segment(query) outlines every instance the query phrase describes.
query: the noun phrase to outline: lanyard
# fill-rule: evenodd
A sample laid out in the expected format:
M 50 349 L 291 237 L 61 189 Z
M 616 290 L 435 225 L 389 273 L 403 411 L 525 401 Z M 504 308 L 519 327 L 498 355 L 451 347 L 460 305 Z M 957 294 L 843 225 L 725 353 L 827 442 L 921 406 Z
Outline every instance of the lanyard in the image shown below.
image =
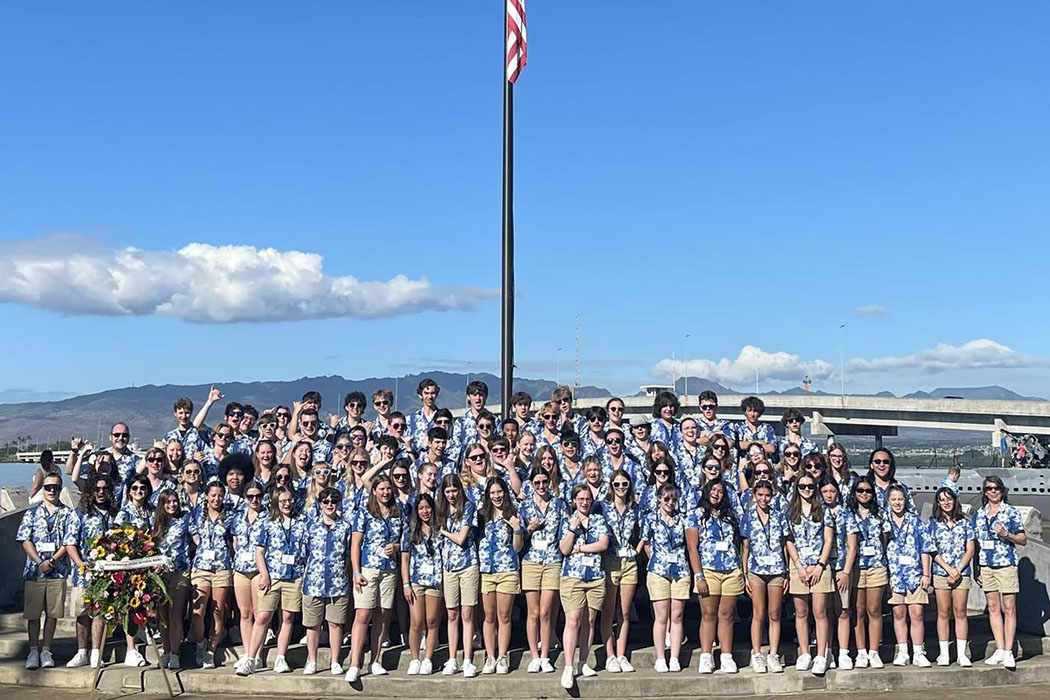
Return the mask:
M 628 546 L 631 532 L 634 526 L 633 517 L 633 508 L 629 505 L 621 515 L 617 507 L 614 502 L 611 509 L 614 512 L 617 543 L 620 546 Z M 625 522 L 629 526 L 625 534 L 624 529 Z

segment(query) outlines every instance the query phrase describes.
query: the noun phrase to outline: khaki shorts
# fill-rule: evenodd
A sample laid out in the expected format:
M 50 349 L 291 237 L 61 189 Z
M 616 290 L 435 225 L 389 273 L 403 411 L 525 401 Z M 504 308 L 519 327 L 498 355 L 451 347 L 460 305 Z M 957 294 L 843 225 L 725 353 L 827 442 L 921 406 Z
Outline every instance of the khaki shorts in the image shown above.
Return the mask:
M 42 613 L 46 613 L 47 617 L 53 619 L 60 619 L 65 615 L 66 599 L 66 579 L 40 579 L 25 581 L 24 592 L 24 620 L 39 620 Z
M 399 581 L 398 571 L 394 570 L 384 570 L 364 568 L 361 572 L 366 581 L 365 586 L 360 590 L 355 589 L 354 604 L 355 609 L 373 609 L 377 607 L 388 610 L 393 608 L 395 591 Z
M 892 592 L 888 600 L 889 605 L 913 604 L 926 605 L 929 601 L 928 595 L 926 589 L 919 587 L 912 591 L 904 593 L 900 592 Z
M 479 570 L 477 564 L 457 571 L 445 571 L 443 579 L 443 590 L 446 608 L 457 608 L 463 606 L 476 606 L 479 600 L 480 578 Z
M 567 611 L 573 611 L 582 609 L 586 607 L 599 612 L 603 605 L 605 590 L 605 579 L 600 579 L 593 581 L 583 581 L 578 579 L 565 577 L 561 579 L 560 588 L 560 596 L 563 609 Z
M 753 585 L 760 583 L 768 587 L 784 588 L 787 582 L 787 578 L 781 574 L 766 575 L 762 574 L 748 573 L 748 581 Z
M 849 577 L 850 581 L 848 590 L 844 593 L 838 590 L 836 581 L 839 571 L 834 572 L 832 578 L 834 599 L 832 609 L 837 613 L 838 611 L 851 609 L 851 599 L 857 590 L 859 577 L 859 569 L 855 567 L 851 571 Z
M 615 586 L 628 585 L 637 585 L 639 579 L 637 562 L 633 559 L 615 558 L 606 558 L 603 563 L 603 567 L 606 573 L 606 579 L 607 583 Z
M 303 595 L 302 600 L 302 619 L 304 628 L 317 627 L 323 622 L 342 625 L 346 623 L 348 608 L 348 595 L 344 595 L 332 597 L 316 597 Z
M 651 601 L 680 600 L 687 600 L 690 596 L 690 580 L 688 575 L 672 580 L 664 577 L 654 572 L 649 572 L 646 579 L 646 583 Z
M 511 595 L 516 595 L 521 592 L 519 572 L 514 571 L 510 572 L 490 573 L 481 574 L 481 594 L 495 593 Z
M 986 567 L 979 569 L 982 581 L 982 590 L 986 592 L 998 592 L 1002 594 L 1011 594 L 1019 592 L 1018 566 Z
M 522 586 L 523 591 L 559 590 L 562 564 L 560 563 L 540 564 L 532 562 L 523 561 L 521 574 Z
M 66 599 L 66 616 L 70 618 L 77 618 L 88 614 L 88 604 L 84 602 L 84 595 L 87 589 L 86 587 L 73 587 L 68 589 Z M 171 595 L 169 587 L 169 595 Z
M 972 579 L 967 575 L 962 575 L 955 585 L 949 584 L 947 576 L 934 575 L 933 580 L 933 585 L 935 590 L 970 590 L 972 586 Z
M 269 590 L 264 593 L 259 592 L 256 596 L 256 602 L 258 606 L 257 612 L 275 612 L 278 608 L 286 612 L 300 612 L 302 607 L 301 584 L 301 578 L 293 581 L 286 581 L 280 580 L 272 581 Z
M 888 568 L 880 566 L 866 569 L 860 569 L 857 582 L 857 588 L 860 589 L 874 588 L 889 585 Z
M 742 572 L 740 568 L 725 572 L 703 569 L 704 578 L 708 587 L 708 595 L 717 596 L 740 596 L 744 591 L 744 581 Z
M 189 579 L 194 587 L 207 589 L 229 587 L 233 586 L 233 572 L 227 569 L 212 571 L 193 568 Z
M 443 590 L 439 587 L 427 587 L 420 584 L 412 584 L 411 587 L 414 594 L 417 598 L 424 597 L 431 597 L 440 599 L 443 598 Z
M 790 578 L 789 593 L 797 595 L 814 594 L 825 594 L 834 592 L 834 582 L 832 578 L 832 574 L 830 568 L 825 568 L 816 584 L 810 586 L 803 583 L 800 576 L 800 572 L 793 566 L 790 570 Z

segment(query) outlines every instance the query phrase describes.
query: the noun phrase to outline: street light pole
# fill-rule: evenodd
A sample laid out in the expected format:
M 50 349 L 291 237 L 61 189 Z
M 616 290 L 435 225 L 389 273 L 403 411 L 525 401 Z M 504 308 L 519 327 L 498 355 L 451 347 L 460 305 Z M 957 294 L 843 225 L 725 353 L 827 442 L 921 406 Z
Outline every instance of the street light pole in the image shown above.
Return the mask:
M 685 401 L 688 402 L 689 395 L 688 386 L 689 372 L 688 368 L 689 354 L 689 342 L 690 334 L 686 333 L 685 336 L 685 385 L 684 387 Z
M 843 337 L 842 331 L 846 328 L 846 324 L 840 324 L 839 329 L 840 372 L 840 399 L 844 404 L 844 360 Z

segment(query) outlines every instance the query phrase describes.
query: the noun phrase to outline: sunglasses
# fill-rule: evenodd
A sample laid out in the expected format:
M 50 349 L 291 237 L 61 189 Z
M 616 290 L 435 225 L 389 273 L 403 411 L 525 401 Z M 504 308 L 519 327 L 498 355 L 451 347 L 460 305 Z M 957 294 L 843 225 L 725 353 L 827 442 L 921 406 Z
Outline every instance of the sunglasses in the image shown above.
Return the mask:
M 351 460 L 350 464 L 354 466 L 365 466 L 369 465 L 369 461 L 367 460 Z
M 578 447 L 579 443 L 575 441 L 563 441 L 562 443 L 563 447 Z
M 478 423 L 476 427 L 480 430 L 491 430 L 493 429 L 493 425 L 488 423 Z
M 94 492 L 99 493 L 106 493 L 110 491 L 112 489 L 108 486 L 103 486 L 101 487 L 96 487 L 94 488 Z
M 435 424 L 439 426 L 446 425 L 450 425 L 451 421 L 447 419 L 443 419 L 435 421 Z
M 161 457 L 147 457 L 145 461 L 152 464 L 161 463 L 165 462 L 165 458 Z
M 300 425 L 304 428 L 310 428 L 315 427 L 319 424 L 318 423 L 317 421 L 302 421 Z
M 111 436 L 116 439 L 127 439 L 130 437 L 130 433 L 126 432 L 119 433 L 112 433 Z
M 786 421 L 788 423 L 801 423 L 801 420 L 797 418 L 791 418 Z
M 884 465 L 889 466 L 892 462 L 889 460 L 874 459 L 870 462 L 874 465 Z
M 702 404 L 698 407 L 703 411 L 713 410 L 717 408 L 717 404 Z
M 986 492 L 997 492 L 1001 491 L 1000 487 L 996 486 L 987 486 L 982 489 Z
M 350 440 L 353 442 L 365 441 L 367 436 L 356 433 L 350 436 Z
M 816 488 L 814 484 L 798 484 L 797 488 L 801 491 L 812 491 Z
M 549 484 L 549 479 L 545 478 L 536 478 L 532 483 L 537 487 L 541 486 L 545 486 Z
M 243 418 L 244 414 L 243 412 L 234 412 L 226 415 L 231 418 L 238 419 Z
M 336 499 L 332 498 L 326 498 L 320 501 L 322 505 L 339 505 L 340 501 Z
M 619 406 L 610 406 L 608 409 L 609 412 L 623 412 L 624 408 Z
M 856 495 L 857 494 L 867 494 L 869 495 L 874 493 L 873 489 L 867 488 L 859 488 L 855 490 Z
M 385 400 L 376 400 L 378 401 L 374 401 L 374 405 L 383 407 L 391 405 L 390 404 L 390 402 Z
M 771 472 L 767 471 L 755 471 L 755 476 L 760 478 L 763 477 L 768 478 L 771 476 Z
M 554 420 L 557 416 L 553 414 L 545 414 L 542 416 L 543 420 L 550 421 Z
M 43 486 L 43 490 L 50 493 L 59 492 L 62 488 L 60 484 L 48 484 Z
M 351 446 L 347 443 L 339 443 L 334 446 L 334 449 L 345 450 L 349 450 Z
M 332 473 L 330 469 L 317 469 L 312 472 L 316 475 L 324 476 L 328 476 Z
M 620 445 L 624 444 L 622 439 L 615 438 L 617 439 L 608 439 L 606 440 L 606 444 L 613 445 Z
M 408 478 L 407 474 L 402 473 L 400 474 L 394 474 L 390 477 L 394 480 L 398 480 L 399 481 L 404 480 Z
M 245 497 L 248 500 L 257 500 L 262 498 L 262 494 L 260 493 L 253 493 L 249 494 L 246 494 Z
M 785 452 L 784 455 L 786 457 L 796 457 L 796 458 L 801 456 L 800 452 L 789 451 L 791 452 Z
M 391 423 L 390 425 L 391 429 L 397 430 L 401 430 L 405 429 L 406 425 L 403 423 Z
M 677 497 L 673 496 L 665 496 L 660 499 L 663 502 L 668 503 L 672 503 L 677 501 Z
M 223 432 L 219 433 L 216 433 L 214 437 L 219 438 L 226 440 L 230 439 L 232 434 L 227 432 Z
M 139 485 L 135 485 L 130 488 L 129 491 L 133 493 L 140 492 L 145 492 L 146 490 L 144 486 Z M 49 487 L 44 487 L 47 488 Z
M 188 470 L 184 470 L 183 474 L 188 476 L 191 475 L 199 475 L 201 474 L 201 470 L 197 469 L 186 469 Z
M 364 407 L 364 403 L 360 402 L 351 402 L 347 404 L 347 407 L 354 408 L 362 408 Z
M 291 413 L 278 412 L 275 417 L 282 418 L 286 418 L 286 419 L 291 417 Z
M 482 461 L 485 457 L 485 453 L 477 453 L 469 456 L 468 455 L 468 459 L 472 461 Z
M 717 463 L 708 463 L 703 465 L 703 469 L 707 470 L 716 471 L 721 470 L 721 465 Z
M 665 476 L 670 474 L 670 470 L 668 469 L 656 469 L 658 470 L 654 470 L 654 474 L 659 475 L 663 475 Z
M 714 444 L 716 445 L 712 445 L 712 450 L 719 450 L 724 451 L 728 449 L 727 445 L 723 444 Z
M 631 483 L 627 482 L 617 482 L 612 484 L 613 488 L 618 489 L 625 489 L 629 487 Z

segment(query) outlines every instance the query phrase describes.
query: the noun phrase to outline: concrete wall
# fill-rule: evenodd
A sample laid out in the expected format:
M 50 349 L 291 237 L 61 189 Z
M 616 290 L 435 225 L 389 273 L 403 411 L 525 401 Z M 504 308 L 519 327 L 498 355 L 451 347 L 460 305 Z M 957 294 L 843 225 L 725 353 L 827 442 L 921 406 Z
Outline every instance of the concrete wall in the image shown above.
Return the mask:
M 1027 545 L 1018 549 L 1020 590 L 1018 597 L 1018 631 L 1050 638 L 1050 591 L 1047 586 L 1050 581 L 1050 544 L 1030 538 Z M 986 601 L 984 593 L 975 586 L 970 592 L 968 603 L 969 611 L 980 613 L 986 609 Z
M 22 573 L 26 558 L 25 552 L 15 538 L 25 510 L 17 510 L 0 514 L 0 610 L 22 610 L 24 591 Z

